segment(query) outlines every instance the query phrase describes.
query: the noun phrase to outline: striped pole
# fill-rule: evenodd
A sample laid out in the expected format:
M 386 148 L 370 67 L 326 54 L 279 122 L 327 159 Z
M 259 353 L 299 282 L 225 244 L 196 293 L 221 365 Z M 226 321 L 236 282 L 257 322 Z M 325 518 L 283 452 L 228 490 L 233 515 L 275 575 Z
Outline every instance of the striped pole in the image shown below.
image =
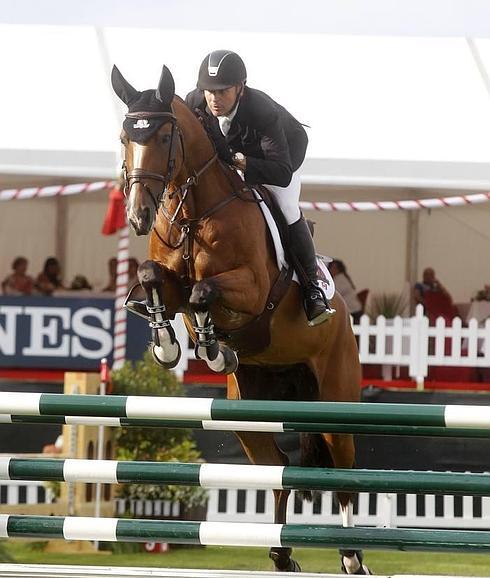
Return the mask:
M 490 474 L 438 472 L 424 472 L 393 470 L 351 470 L 299 467 L 188 463 L 69 459 L 11 458 L 0 458 L 0 480 L 48 481 L 102 483 L 170 484 L 198 486 L 203 488 L 280 489 L 339 490 L 353 492 L 376 492 L 434 494 L 490 495 Z
M 124 363 L 126 355 L 127 321 L 127 313 L 124 307 L 124 303 L 128 290 L 128 272 L 129 250 L 129 228 L 126 224 L 119 232 L 117 256 L 116 295 L 114 309 L 115 309 L 114 328 L 113 369 L 120 369 Z
M 490 429 L 490 406 L 370 403 L 316 402 L 294 401 L 230 400 L 202 398 L 136 396 L 109 396 L 6 392 L 0 392 L 0 413 L 19 415 L 52 415 L 189 420 L 229 420 L 246 421 L 263 420 L 276 422 L 289 421 L 312 423 L 327 423 L 392 425 L 433 427 Z
M 423 530 L 376 528 L 343 528 L 318 525 L 198 522 L 104 518 L 0 515 L 0 538 L 23 537 L 74 540 L 88 540 L 137 542 L 158 541 L 189 544 L 232 546 L 287 547 L 380 548 L 384 549 L 419 550 L 490 552 L 490 532 L 480 531 Z
M 77 416 L 45 415 L 22 415 L 0 414 L 0 423 L 51 424 L 79 425 L 113 427 L 184 428 L 217 431 L 235 431 L 266 432 L 273 433 L 302 432 L 319 433 L 323 432 L 336 433 L 349 433 L 365 435 L 407 435 L 412 436 L 486 438 L 490 437 L 490 429 L 431 427 L 366 424 L 317 423 L 285 422 L 202 420 L 141 419 L 129 418 Z

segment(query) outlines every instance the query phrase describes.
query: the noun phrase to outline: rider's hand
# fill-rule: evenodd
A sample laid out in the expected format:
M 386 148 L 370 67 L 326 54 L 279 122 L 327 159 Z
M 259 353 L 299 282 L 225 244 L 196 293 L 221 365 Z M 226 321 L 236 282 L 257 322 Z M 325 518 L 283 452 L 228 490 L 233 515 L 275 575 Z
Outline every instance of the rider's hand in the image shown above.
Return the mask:
M 243 172 L 245 172 L 246 168 L 246 157 L 241 153 L 236 153 L 233 157 L 233 164 L 235 167 Z

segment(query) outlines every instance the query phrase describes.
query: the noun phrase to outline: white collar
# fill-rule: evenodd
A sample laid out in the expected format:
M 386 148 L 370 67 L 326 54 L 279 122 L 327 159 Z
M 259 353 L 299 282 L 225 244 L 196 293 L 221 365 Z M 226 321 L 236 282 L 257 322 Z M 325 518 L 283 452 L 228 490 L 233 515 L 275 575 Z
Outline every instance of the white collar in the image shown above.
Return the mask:
M 239 104 L 240 104 L 240 99 L 237 104 L 234 108 L 228 115 L 224 116 L 219 116 L 217 117 L 220 122 L 221 120 L 222 119 L 226 119 L 231 123 L 237 112 Z

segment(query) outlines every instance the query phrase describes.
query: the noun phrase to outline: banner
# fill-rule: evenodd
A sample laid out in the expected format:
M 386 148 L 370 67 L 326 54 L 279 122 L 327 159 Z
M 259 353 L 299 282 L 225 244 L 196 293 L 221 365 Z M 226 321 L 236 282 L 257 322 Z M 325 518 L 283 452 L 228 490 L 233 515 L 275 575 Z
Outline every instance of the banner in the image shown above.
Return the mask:
M 112 365 L 114 318 L 114 298 L 42 297 L 0 297 L 0 367 L 17 368 L 31 368 L 98 371 L 101 358 L 106 357 Z M 131 314 L 128 318 L 128 341 L 126 358 L 132 360 L 140 359 L 148 343 L 150 335 L 146 321 Z

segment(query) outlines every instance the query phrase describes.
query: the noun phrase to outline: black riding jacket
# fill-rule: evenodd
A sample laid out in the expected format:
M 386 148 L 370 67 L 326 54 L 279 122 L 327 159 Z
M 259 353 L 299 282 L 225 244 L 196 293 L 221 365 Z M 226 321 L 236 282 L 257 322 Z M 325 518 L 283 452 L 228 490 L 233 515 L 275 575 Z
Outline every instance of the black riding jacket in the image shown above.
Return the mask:
M 297 170 L 304 160 L 308 141 L 307 134 L 303 127 L 287 110 L 261 91 L 245 86 L 237 111 L 231 123 L 230 129 L 226 137 L 222 135 L 217 118 L 212 115 L 206 104 L 203 91 L 196 89 L 186 96 L 186 104 L 193 110 L 199 109 L 200 113 L 204 113 L 209 124 L 211 135 L 216 144 L 218 154 L 230 163 L 232 153 L 241 152 L 246 158 L 245 181 L 250 184 L 268 184 L 286 187 L 290 183 L 293 172 Z

